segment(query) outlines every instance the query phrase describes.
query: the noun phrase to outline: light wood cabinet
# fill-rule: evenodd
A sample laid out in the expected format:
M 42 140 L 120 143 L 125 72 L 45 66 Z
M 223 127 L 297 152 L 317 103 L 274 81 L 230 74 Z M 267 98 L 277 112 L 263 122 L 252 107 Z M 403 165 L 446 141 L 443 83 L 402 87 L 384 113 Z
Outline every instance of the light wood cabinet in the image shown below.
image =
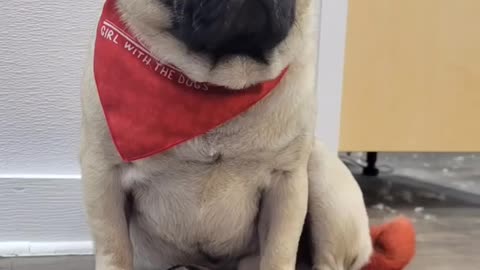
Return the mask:
M 350 0 L 342 109 L 340 151 L 428 151 L 443 152 L 460 151 L 465 152 L 480 151 L 480 0 Z

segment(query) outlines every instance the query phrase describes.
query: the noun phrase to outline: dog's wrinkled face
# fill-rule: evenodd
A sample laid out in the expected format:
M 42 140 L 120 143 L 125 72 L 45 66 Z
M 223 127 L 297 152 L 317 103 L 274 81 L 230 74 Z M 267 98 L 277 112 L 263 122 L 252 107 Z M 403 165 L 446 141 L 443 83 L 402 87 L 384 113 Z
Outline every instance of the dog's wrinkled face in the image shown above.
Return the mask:
M 312 18 L 312 0 L 116 0 L 122 17 L 127 23 L 132 31 L 150 50 L 158 60 L 176 66 L 191 79 L 198 82 L 205 82 L 239 90 L 258 83 L 276 78 L 288 66 L 294 61 L 314 61 L 311 54 L 314 42 Z
M 245 55 L 265 62 L 267 53 L 286 38 L 295 20 L 295 14 L 296 0 L 158 0 L 170 9 L 172 24 L 170 31 L 176 38 L 180 40 L 192 51 L 203 53 L 219 58 L 230 55 Z

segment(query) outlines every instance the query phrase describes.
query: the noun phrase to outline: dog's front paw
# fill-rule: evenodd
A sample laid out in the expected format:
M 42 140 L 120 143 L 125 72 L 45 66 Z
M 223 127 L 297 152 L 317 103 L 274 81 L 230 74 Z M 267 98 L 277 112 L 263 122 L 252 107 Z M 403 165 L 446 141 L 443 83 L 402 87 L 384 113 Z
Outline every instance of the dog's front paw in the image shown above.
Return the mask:
M 168 269 L 169 270 L 209 270 L 209 269 L 202 267 L 198 266 L 186 265 L 178 265 L 180 266 L 175 266 Z
M 110 263 L 106 257 L 102 256 L 97 256 L 95 270 L 133 270 L 132 268 L 125 263 L 123 264 L 118 263 L 114 265 L 115 264 Z
M 114 266 L 102 265 L 97 265 L 95 268 L 95 270 L 132 270 L 128 268 L 122 268 Z
M 259 256 L 255 255 L 243 258 L 239 263 L 237 267 L 237 270 L 295 270 L 295 262 L 293 261 L 292 263 L 288 264 L 279 264 L 278 262 L 260 263 L 261 260 Z

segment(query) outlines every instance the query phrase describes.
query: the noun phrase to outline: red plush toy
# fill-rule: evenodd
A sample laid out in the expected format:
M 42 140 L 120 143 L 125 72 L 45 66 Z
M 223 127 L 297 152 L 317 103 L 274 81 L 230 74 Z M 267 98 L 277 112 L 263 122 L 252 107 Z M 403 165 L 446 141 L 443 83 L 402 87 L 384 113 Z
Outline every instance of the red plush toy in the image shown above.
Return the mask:
M 405 268 L 413 258 L 415 253 L 415 230 L 413 225 L 410 220 L 404 217 L 398 217 L 390 222 L 379 226 L 375 226 L 371 228 L 371 235 L 373 243 L 374 251 L 369 264 L 362 269 L 364 270 L 400 270 Z

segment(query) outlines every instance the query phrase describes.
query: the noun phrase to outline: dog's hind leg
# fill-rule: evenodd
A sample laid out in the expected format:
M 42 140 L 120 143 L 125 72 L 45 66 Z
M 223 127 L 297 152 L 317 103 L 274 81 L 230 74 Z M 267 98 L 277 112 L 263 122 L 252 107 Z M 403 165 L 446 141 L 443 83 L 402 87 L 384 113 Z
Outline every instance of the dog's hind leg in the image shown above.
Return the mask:
M 358 270 L 368 262 L 372 249 L 366 209 L 360 188 L 350 172 L 337 156 L 327 151 L 320 143 L 316 142 L 310 158 L 308 167 L 309 177 L 309 196 L 308 211 L 312 250 L 313 270 Z

